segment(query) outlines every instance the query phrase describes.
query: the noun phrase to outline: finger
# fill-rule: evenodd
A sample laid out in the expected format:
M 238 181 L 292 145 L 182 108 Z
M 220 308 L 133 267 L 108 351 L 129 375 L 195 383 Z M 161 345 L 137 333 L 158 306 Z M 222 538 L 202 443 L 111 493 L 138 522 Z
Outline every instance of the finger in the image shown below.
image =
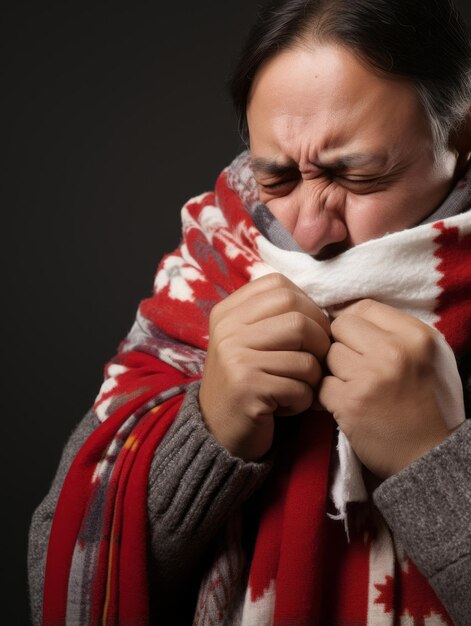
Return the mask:
M 293 290 L 305 294 L 302 290 L 285 276 L 276 272 L 274 272 L 258 278 L 244 285 L 235 291 L 219 303 L 218 307 L 221 311 L 226 312 L 247 302 L 259 294 L 269 292 L 272 290 L 282 288 L 289 288 Z
M 372 351 L 376 351 L 379 342 L 382 342 L 392 334 L 379 327 L 371 321 L 349 313 L 344 313 L 333 321 L 331 325 L 331 331 L 333 339 L 337 342 L 340 343 L 362 355 L 370 354 Z
M 305 352 L 278 351 L 264 352 L 253 351 L 253 365 L 268 374 L 281 377 L 294 379 L 306 383 L 311 387 L 317 386 L 322 376 L 322 368 L 318 361 L 312 354 Z
M 272 398 L 276 402 L 277 408 L 272 412 L 282 415 L 295 415 L 308 409 L 312 404 L 314 395 L 311 386 L 301 381 L 290 378 L 268 375 L 265 379 L 265 390 L 264 394 Z
M 301 314 L 314 321 L 322 328 L 326 334 L 330 334 L 330 326 L 327 317 L 317 305 L 301 291 L 296 291 L 283 287 L 278 289 L 274 289 L 258 294 L 253 297 L 242 306 L 234 308 L 226 314 L 225 320 L 230 324 L 235 322 L 249 325 L 261 321 L 265 321 L 269 318 L 291 312 Z
M 278 273 L 273 273 L 257 279 L 240 288 L 217 305 L 218 316 L 226 316 L 235 313 L 238 320 L 247 323 L 252 323 L 261 319 L 286 311 L 300 309 L 307 315 L 318 322 L 328 334 L 330 328 L 328 318 L 312 300 L 306 295 L 304 291 L 283 275 Z
M 246 345 L 255 350 L 265 351 L 274 350 L 301 351 L 310 353 L 319 359 L 323 361 L 331 345 L 330 339 L 322 327 L 314 320 L 298 312 L 290 312 L 265 319 L 250 325 L 244 329 L 244 336 Z
M 372 323 L 383 330 L 390 332 L 400 332 L 401 327 L 413 325 L 420 325 L 423 323 L 412 316 L 394 307 L 379 302 L 372 299 L 362 299 L 346 305 L 340 309 L 336 309 L 332 310 L 331 315 L 335 318 L 339 318 L 345 314 L 354 315 Z
M 318 392 L 318 399 L 322 407 L 333 415 L 335 419 L 339 398 L 342 398 L 345 392 L 345 387 L 346 383 L 333 376 L 325 376 L 322 380 Z
M 364 357 L 354 350 L 341 343 L 335 342 L 331 346 L 326 358 L 326 365 L 333 376 L 344 382 L 347 382 L 356 379 L 364 364 Z

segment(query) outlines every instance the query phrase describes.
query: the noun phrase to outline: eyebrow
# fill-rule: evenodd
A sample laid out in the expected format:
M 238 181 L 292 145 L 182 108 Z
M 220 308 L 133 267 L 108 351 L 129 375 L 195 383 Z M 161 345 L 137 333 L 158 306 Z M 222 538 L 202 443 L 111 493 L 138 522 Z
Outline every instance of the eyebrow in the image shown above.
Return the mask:
M 353 154 L 343 156 L 329 163 L 325 162 L 321 164 L 320 162 L 316 163 L 319 167 L 329 169 L 344 169 L 350 167 L 360 167 L 368 165 L 384 165 L 386 158 L 380 155 L 364 153 L 351 153 Z
M 292 161 L 284 164 L 280 163 L 275 160 L 271 160 L 267 158 L 262 157 L 258 157 L 251 160 L 254 173 L 260 173 L 272 175 L 282 175 L 297 169 L 297 165 Z
M 363 153 L 351 153 L 353 154 L 343 156 L 331 161 L 318 161 L 314 164 L 321 169 L 336 170 L 342 170 L 351 167 L 363 167 L 367 165 L 383 165 L 385 162 L 385 158 L 379 155 Z M 283 175 L 298 169 L 294 161 L 290 161 L 286 163 L 282 163 L 263 157 L 252 158 L 252 166 L 254 173 L 260 173 L 270 175 Z

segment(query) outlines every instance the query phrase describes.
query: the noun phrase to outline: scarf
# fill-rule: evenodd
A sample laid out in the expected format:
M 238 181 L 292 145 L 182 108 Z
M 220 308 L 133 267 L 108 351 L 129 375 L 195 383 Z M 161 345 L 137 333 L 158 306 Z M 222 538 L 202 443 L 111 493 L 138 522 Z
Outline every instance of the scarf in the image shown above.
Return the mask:
M 248 156 L 245 152 L 220 174 L 214 191 L 191 199 L 182 209 L 183 238 L 178 248 L 161 260 L 155 278 L 153 295 L 140 303 L 133 327 L 105 369 L 104 382 L 93 407 L 101 423 L 78 452 L 64 481 L 52 524 L 47 557 L 43 606 L 43 624 L 109 624 L 137 626 L 149 623 L 148 537 L 147 532 L 147 480 L 153 455 L 176 416 L 188 385 L 201 378 L 208 339 L 208 314 L 215 304 L 249 281 L 275 270 L 284 273 L 325 309 L 348 300 L 370 297 L 403 310 L 437 327 L 457 357 L 469 350 L 471 335 L 471 214 L 466 212 L 361 244 L 336 258 L 321 262 L 297 250 L 282 250 L 263 235 L 274 228 L 268 212 L 258 201 Z M 438 624 L 452 622 L 428 584 L 397 544 L 370 502 L 361 477 L 361 467 L 343 436 L 338 437 L 333 418 L 324 412 L 313 418 L 306 413 L 299 417 L 260 497 L 261 509 L 253 553 L 223 581 L 216 574 L 241 547 L 227 544 L 233 532 L 222 533 L 213 566 L 202 580 L 194 624 L 303 625 L 318 623 L 361 624 L 395 624 L 399 615 L 435 616 Z M 346 536 L 342 525 L 327 515 L 347 519 L 347 503 L 355 499 L 363 509 L 361 531 Z M 452 191 L 447 203 L 471 204 L 470 173 Z M 459 406 L 459 393 L 450 388 L 450 401 Z M 334 583 L 327 588 L 323 581 L 330 574 Z M 243 595 L 235 596 L 242 583 Z

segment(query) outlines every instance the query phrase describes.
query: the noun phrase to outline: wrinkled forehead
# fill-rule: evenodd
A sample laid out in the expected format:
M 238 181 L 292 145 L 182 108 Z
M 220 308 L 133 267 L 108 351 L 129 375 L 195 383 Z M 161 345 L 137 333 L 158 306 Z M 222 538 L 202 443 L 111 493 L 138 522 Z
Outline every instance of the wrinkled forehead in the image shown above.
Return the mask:
M 391 151 L 418 139 L 426 143 L 431 139 L 430 127 L 416 90 L 411 81 L 379 75 L 352 53 L 344 48 L 332 45 L 320 45 L 309 48 L 302 46 L 280 52 L 261 66 L 254 79 L 248 103 L 247 114 L 251 149 L 278 150 L 285 152 L 306 150 L 306 141 L 316 139 L 314 150 L 336 149 L 348 143 L 350 148 L 355 144 L 374 144 L 376 149 L 384 146 Z M 361 152 L 361 145 L 356 145 L 356 150 Z

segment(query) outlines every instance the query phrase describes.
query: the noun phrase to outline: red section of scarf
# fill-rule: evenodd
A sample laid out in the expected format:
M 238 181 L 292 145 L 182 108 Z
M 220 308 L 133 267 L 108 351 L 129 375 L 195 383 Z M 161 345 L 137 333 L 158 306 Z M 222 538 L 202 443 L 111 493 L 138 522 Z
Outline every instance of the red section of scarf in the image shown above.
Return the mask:
M 250 576 L 251 599 L 255 601 L 263 596 L 273 580 L 277 582 L 277 594 L 278 620 L 285 620 L 287 615 L 298 616 L 311 614 L 317 600 L 312 592 L 321 580 L 315 568 L 322 554 L 330 452 L 334 425 L 332 418 L 326 413 L 310 413 L 304 413 L 296 428 L 295 439 L 284 438 L 278 445 L 283 447 L 277 460 L 277 470 L 266 496 L 266 501 L 260 525 Z M 303 579 L 298 575 L 300 570 L 304 573 Z
M 93 581 L 91 624 L 116 624 L 137 626 L 148 623 L 147 538 L 147 479 L 153 452 L 173 420 L 183 398 L 179 396 L 168 401 L 155 412 L 151 410 L 145 414 L 127 439 L 116 461 L 115 470 L 106 495 L 105 531 L 100 546 L 97 575 Z M 131 414 L 162 390 L 184 382 L 182 374 L 168 365 L 142 353 L 128 354 L 135 367 L 139 362 L 145 373 L 146 391 L 131 400 L 97 428 L 82 447 L 71 466 L 60 494 L 53 521 L 48 549 L 43 607 L 43 621 L 46 626 L 66 624 L 68 580 L 75 546 L 82 522 L 87 512 L 87 505 L 100 485 L 99 479 L 92 482 L 94 472 L 120 427 Z
M 323 581 L 322 565 L 325 548 L 325 528 L 329 478 L 328 473 L 334 425 L 332 417 L 325 413 L 309 413 L 305 415 L 293 454 L 294 460 L 284 504 L 284 514 L 282 527 L 280 556 L 276 580 L 275 624 L 296 623 L 300 626 L 317 621 L 321 604 Z
M 143 315 L 158 327 L 165 329 L 166 333 L 184 343 L 203 349 L 207 349 L 208 315 L 213 305 L 251 280 L 250 269 L 254 261 L 260 260 L 255 248 L 254 239 L 255 228 L 252 219 L 236 194 L 227 185 L 224 171 L 217 181 L 215 193 L 205 194 L 199 202 L 191 201 L 185 207 L 191 217 L 197 221 L 204 208 L 216 205 L 222 208 L 228 227 L 222 236 L 214 237 L 209 252 L 207 239 L 199 229 L 190 227 L 184 231 L 184 240 L 188 249 L 203 268 L 204 279 L 192 284 L 197 291 L 197 298 L 201 305 L 197 307 L 193 302 L 175 300 L 169 297 L 169 287 L 155 293 L 152 297 L 141 302 L 140 309 Z M 229 259 L 227 255 L 227 246 L 235 242 L 234 249 L 240 248 L 241 253 Z M 181 256 L 181 247 L 171 254 Z M 246 250 L 251 251 L 251 260 L 244 254 Z M 159 267 L 163 265 L 167 257 L 172 255 L 165 255 Z M 237 232 L 237 241 L 230 233 Z M 206 255 L 201 259 L 202 250 Z
M 354 535 L 348 545 L 343 523 L 327 518 L 330 456 L 335 439 L 335 422 L 328 413 L 308 412 L 303 415 L 294 441 L 284 441 L 279 445 L 288 446 L 288 454 L 280 454 L 276 475 L 266 495 L 266 503 L 260 524 L 249 580 L 251 599 L 257 602 L 274 583 L 276 591 L 274 626 L 309 626 L 315 623 L 366 624 L 367 616 L 369 557 L 369 544 L 365 544 L 362 537 Z
M 440 261 L 436 269 L 443 274 L 437 285 L 442 289 L 435 312 L 439 315 L 440 319 L 436 326 L 444 335 L 446 339 L 456 354 L 461 354 L 471 349 L 471 234 L 461 236 L 458 227 L 446 227 L 442 221 L 433 226 L 441 232 L 434 241 L 440 246 L 434 254 Z

